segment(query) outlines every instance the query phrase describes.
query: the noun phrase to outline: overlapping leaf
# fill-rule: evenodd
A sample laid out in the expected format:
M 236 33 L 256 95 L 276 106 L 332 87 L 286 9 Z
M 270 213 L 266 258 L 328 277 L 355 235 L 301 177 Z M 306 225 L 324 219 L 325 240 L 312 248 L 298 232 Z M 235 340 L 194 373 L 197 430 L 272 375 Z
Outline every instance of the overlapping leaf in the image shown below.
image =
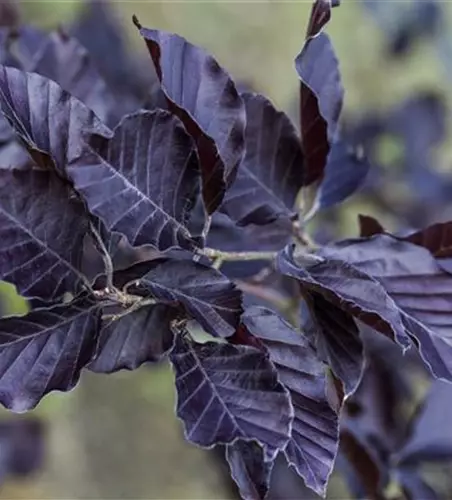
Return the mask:
M 331 42 L 326 34 L 320 32 L 329 19 L 331 6 L 330 2 L 323 0 L 317 0 L 313 7 L 308 33 L 308 38 L 301 52 L 295 60 L 296 69 L 301 81 L 300 88 L 300 114 L 303 151 L 305 156 L 305 185 L 309 185 L 322 179 L 323 177 L 331 142 L 335 136 L 338 121 L 342 106 L 344 92 L 340 78 L 338 64 Z
M 203 180 L 203 196 L 207 212 L 211 214 L 218 208 L 222 201 L 227 187 L 233 182 L 244 153 L 244 138 L 246 117 L 245 106 L 235 87 L 234 83 L 230 77 L 218 64 L 214 58 L 201 49 L 191 44 L 180 36 L 162 31 L 143 28 L 135 17 L 134 21 L 146 43 L 171 111 L 179 117 L 197 144 Z
M 291 438 L 285 450 L 286 457 L 304 479 L 307 486 L 319 494 L 325 494 L 327 482 L 333 467 L 338 445 L 338 416 L 328 403 L 326 395 L 326 376 L 324 367 L 309 344 L 308 340 L 272 311 L 262 308 L 251 308 L 246 311 L 243 320 L 250 332 L 264 343 L 277 370 L 280 380 L 289 391 L 295 412 Z
M 409 242 L 427 249 L 436 259 L 438 264 L 445 270 L 450 272 L 451 268 L 452 249 L 452 222 L 434 224 L 418 231 L 402 236 L 393 236 L 401 240 Z M 380 223 L 374 217 L 359 215 L 360 236 L 369 237 L 378 234 L 388 234 Z
M 227 446 L 226 453 L 226 457 L 231 471 L 231 475 L 239 489 L 240 495 L 243 500 L 264 500 L 268 492 L 269 488 L 270 478 L 273 467 L 273 462 L 265 461 L 264 451 L 260 446 L 253 442 L 239 441 Z
M 359 214 L 358 218 L 359 228 L 359 233 L 361 237 L 370 237 L 376 234 L 380 234 L 385 232 L 383 227 L 378 220 L 371 216 Z
M 87 299 L 81 299 L 76 302 L 47 309 L 40 309 L 30 312 L 26 316 L 4 318 L 0 320 L 0 402 L 7 408 L 17 412 L 22 412 L 33 408 L 48 393 L 55 390 L 68 391 L 75 386 L 79 378 L 80 370 L 89 363 L 95 352 L 98 337 L 100 309 L 97 304 Z
M 134 370 L 144 363 L 159 361 L 173 346 L 174 337 L 170 327 L 171 321 L 177 317 L 177 310 L 164 305 L 151 305 L 129 313 L 117 319 L 106 319 L 99 334 L 99 344 L 97 348 L 95 359 L 88 365 L 91 371 L 101 373 L 111 373 L 123 369 Z
M 0 109 L 9 122 L 37 165 L 43 168 L 55 168 L 61 175 L 65 176 L 65 167 L 73 159 L 80 155 L 84 147 L 82 137 L 84 133 L 95 132 L 109 136 L 109 131 L 100 121 L 93 112 L 76 99 L 71 96 L 53 81 L 34 73 L 26 73 L 10 67 L 0 66 Z
M 83 240 L 88 230 L 88 221 L 83 204 L 72 198 L 70 188 L 59 180 L 52 171 L 12 171 L 0 169 L 0 278 L 15 284 L 20 294 L 27 297 L 38 297 L 42 300 L 58 300 L 65 292 L 76 293 L 81 291 L 86 281 L 81 271 Z
M 294 213 L 294 203 L 299 190 L 303 184 L 303 156 L 297 131 L 287 116 L 282 112 L 277 111 L 269 100 L 259 94 L 245 93 L 241 95 L 246 107 L 245 155 L 238 171 L 236 180 L 226 194 L 222 209 L 235 221 L 240 225 L 255 224 L 266 224 L 281 217 L 290 218 Z
M 140 278 L 136 289 L 142 294 L 149 295 L 167 303 L 181 306 L 192 318 L 196 319 L 205 330 L 214 336 L 225 337 L 231 336 L 238 326 L 242 310 L 241 299 L 241 292 L 220 272 L 212 268 L 189 260 L 160 259 L 149 263 L 147 272 Z
M 288 393 L 278 381 L 277 373 L 265 353 L 250 347 L 210 342 L 203 344 L 194 343 L 179 335 L 176 339 L 175 346 L 170 356 L 176 375 L 176 385 L 178 396 L 177 413 L 184 423 L 187 439 L 201 446 L 208 447 L 221 443 L 230 444 L 239 439 L 247 441 L 255 440 L 263 447 L 266 460 L 273 460 L 280 449 L 284 448 L 289 439 L 293 417 L 293 411 Z
M 89 108 L 93 110 L 100 119 L 106 123 L 113 124 L 126 112 L 124 108 L 124 99 L 118 102 L 105 83 L 85 48 L 75 39 L 60 31 L 50 34 L 47 39 L 33 59 L 24 69 L 40 74 L 58 83 L 62 88 L 81 101 Z
M 318 256 L 310 256 L 310 261 L 306 263 L 296 257 L 292 247 L 288 246 L 278 257 L 277 266 L 281 272 L 299 280 L 302 285 L 307 291 L 321 294 L 329 301 L 370 326 L 396 340 L 401 346 L 408 347 L 410 344 L 400 312 L 392 299 L 388 295 L 381 283 L 368 274 L 359 270 L 347 262 L 345 258 L 340 256 L 327 258 L 322 258 Z
M 450 353 L 452 348 L 451 331 L 452 321 L 451 308 L 452 304 L 451 277 L 436 261 L 429 251 L 421 247 L 387 235 L 380 235 L 367 239 L 347 240 L 339 243 L 333 247 L 323 249 L 322 254 L 330 259 L 325 265 L 331 280 L 331 268 L 338 268 L 344 277 L 359 273 L 365 276 L 367 280 L 377 281 L 386 292 L 386 296 L 373 294 L 368 287 L 363 293 L 373 301 L 374 311 L 385 303 L 391 311 L 392 321 L 388 316 L 388 324 L 394 332 L 398 331 L 401 319 L 404 328 L 419 344 L 420 353 L 435 375 L 450 380 L 452 376 L 452 366 L 450 360 Z M 340 288 L 350 289 L 351 281 L 342 285 L 334 284 L 335 292 Z M 343 275 L 344 262 L 352 263 L 353 269 L 352 274 L 347 263 L 347 274 Z M 379 326 L 362 319 L 377 330 Z
M 317 190 L 314 206 L 311 213 L 318 209 L 329 208 L 342 202 L 357 191 L 362 185 L 368 173 L 370 166 L 369 162 L 351 148 L 342 140 L 338 140 L 331 145 L 330 151 L 328 156 L 323 179 Z
M 349 489 L 355 498 L 371 498 L 375 500 L 383 500 L 382 491 L 382 485 L 384 485 L 386 477 L 383 480 L 383 474 L 380 465 L 374 456 L 375 450 L 366 442 L 361 442 L 359 433 L 354 432 L 350 429 L 341 430 L 340 450 L 341 454 L 338 458 L 338 466 L 348 482 Z
M 151 86 L 151 80 L 148 76 L 149 72 L 145 71 L 141 59 L 135 57 L 128 47 L 126 35 L 121 24 L 121 20 L 116 16 L 111 3 L 105 0 L 86 0 L 80 10 L 80 13 L 71 27 L 70 32 L 85 47 L 108 84 L 121 98 L 128 98 L 132 95 L 142 100 Z
M 361 380 L 364 368 L 365 360 L 364 352 L 359 330 L 353 316 L 327 300 L 321 294 L 313 292 L 306 295 L 306 301 L 302 303 L 301 317 L 303 330 L 310 335 L 312 343 L 316 346 L 317 353 L 331 368 L 336 377 L 344 384 L 345 396 L 353 394 Z
M 153 112 L 142 111 L 124 118 L 115 130 L 112 138 L 94 134 L 89 137 L 90 148 L 67 167 L 67 172 L 75 187 L 83 196 L 92 212 L 100 218 L 109 230 L 123 233 L 132 245 L 151 244 L 160 251 L 176 246 L 191 250 L 195 244 L 185 226 L 199 190 L 199 172 L 194 144 L 178 119 L 165 111 L 157 110 Z

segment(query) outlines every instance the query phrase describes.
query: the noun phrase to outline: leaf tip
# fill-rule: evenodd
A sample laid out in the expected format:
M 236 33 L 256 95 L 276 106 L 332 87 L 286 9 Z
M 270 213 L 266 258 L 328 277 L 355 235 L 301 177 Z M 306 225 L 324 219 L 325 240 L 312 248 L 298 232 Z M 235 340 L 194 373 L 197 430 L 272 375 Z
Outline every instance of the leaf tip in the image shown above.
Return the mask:
M 135 25 L 138 30 L 140 30 L 142 29 L 142 25 L 139 21 L 137 16 L 134 13 L 132 16 L 132 21 L 134 25 Z

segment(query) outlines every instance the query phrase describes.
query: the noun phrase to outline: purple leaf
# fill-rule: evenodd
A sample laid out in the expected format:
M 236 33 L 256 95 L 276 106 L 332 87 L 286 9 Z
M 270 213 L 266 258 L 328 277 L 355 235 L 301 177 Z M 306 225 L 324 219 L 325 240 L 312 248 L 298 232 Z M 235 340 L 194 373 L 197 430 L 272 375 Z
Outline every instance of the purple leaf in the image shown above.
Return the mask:
M 239 168 L 236 180 L 226 194 L 222 209 L 235 221 L 240 225 L 256 224 L 263 225 L 280 218 L 291 218 L 294 214 L 294 202 L 303 183 L 303 157 L 297 131 L 287 116 L 274 108 L 271 102 L 259 94 L 245 93 L 241 95 L 246 107 L 245 156 Z
M 329 21 L 331 17 L 331 7 L 333 7 L 331 0 L 315 0 L 312 7 L 310 18 L 307 30 L 306 37 L 308 39 L 316 37 L 324 28 Z
M 107 82 L 123 100 L 126 96 L 133 95 L 140 99 L 144 97 L 151 83 L 150 79 L 144 69 L 143 61 L 137 59 L 130 53 L 126 35 L 120 19 L 111 3 L 106 0 L 86 0 L 80 10 L 80 14 L 71 28 L 71 33 L 85 47 Z
M 71 197 L 71 189 L 52 172 L 46 171 L 12 171 L 0 169 L 0 279 L 15 284 L 20 294 L 26 297 L 38 297 L 43 300 L 58 300 L 66 291 L 75 294 L 81 291 L 87 280 L 82 273 L 82 251 L 83 241 L 88 229 L 88 219 L 83 204 Z
M 238 440 L 226 448 L 226 457 L 231 471 L 231 475 L 239 488 L 240 496 L 243 500 L 265 500 L 269 489 L 271 472 L 273 468 L 273 462 L 265 461 L 265 457 L 263 449 L 257 443 Z
M 310 293 L 314 292 L 323 296 L 327 301 L 331 302 L 359 320 L 395 340 L 405 348 L 410 347 L 410 340 L 405 330 L 405 326 L 402 315 L 394 302 L 377 279 L 351 265 L 344 256 L 339 253 L 337 249 L 333 252 L 329 251 L 325 258 L 316 255 L 306 256 L 312 260 L 305 262 L 294 255 L 293 248 L 289 246 L 280 253 L 277 260 L 277 266 L 282 273 L 297 279 L 305 290 Z
M 423 462 L 435 462 L 450 461 L 452 458 L 452 432 L 450 424 L 452 417 L 452 387 L 449 382 L 438 381 L 434 381 L 422 405 L 413 420 L 410 434 L 406 442 L 397 455 L 396 460 L 403 467 L 411 467 L 420 465 Z
M 15 67 L 19 69 L 26 69 L 22 67 L 24 62 L 31 61 L 42 48 L 47 41 L 48 36 L 46 32 L 33 26 L 28 25 L 24 25 L 8 31 L 8 43 L 7 58 L 2 60 L 2 64 Z
M 340 203 L 353 194 L 361 187 L 365 180 L 369 170 L 370 166 L 366 159 L 358 155 L 358 153 L 349 148 L 345 142 L 338 140 L 331 145 L 330 151 L 328 156 L 323 179 L 317 191 L 314 203 L 314 208 L 317 209 L 329 208 Z
M 45 43 L 35 55 L 32 61 L 24 67 L 25 70 L 39 74 L 56 82 L 66 91 L 81 101 L 89 108 L 94 111 L 99 118 L 110 125 L 115 124 L 122 115 L 132 110 L 124 106 L 124 99 L 118 102 L 105 83 L 85 48 L 75 39 L 60 31 L 50 34 Z
M 341 472 L 345 474 L 350 489 L 355 498 L 370 498 L 374 500 L 385 500 L 382 491 L 382 485 L 388 480 L 381 466 L 375 455 L 373 447 L 366 442 L 362 442 L 359 433 L 353 432 L 351 428 L 341 431 L 340 448 L 341 453 L 338 457 L 338 466 L 345 458 L 349 467 L 341 467 Z M 346 463 L 342 462 L 343 466 Z
M 383 227 L 377 219 L 371 216 L 359 214 L 358 216 L 359 228 L 359 233 L 361 237 L 369 237 L 373 236 L 377 234 L 385 233 L 385 229 Z
M 99 373 L 112 373 L 122 369 L 134 370 L 144 363 L 159 361 L 173 347 L 174 337 L 170 327 L 170 322 L 177 317 L 177 310 L 167 306 L 158 304 L 141 308 L 118 319 L 105 319 L 99 337 L 99 342 L 95 357 L 88 367 L 91 371 Z
M 272 364 L 263 352 L 250 347 L 211 342 L 197 344 L 179 335 L 176 339 L 175 346 L 170 356 L 176 374 L 177 402 L 177 415 L 184 423 L 186 439 L 205 448 L 220 444 L 232 444 L 238 439 L 249 441 L 256 440 L 264 449 L 265 460 L 270 461 L 275 458 L 279 450 L 283 449 L 289 440 L 293 416 L 293 411 L 288 393 L 278 381 L 277 374 Z
M 303 330 L 310 336 L 312 342 L 315 346 L 318 354 L 324 362 L 328 364 L 337 378 L 343 383 L 346 397 L 353 394 L 361 380 L 364 368 L 365 361 L 362 342 L 360 336 L 359 330 L 352 315 L 325 299 L 320 293 L 309 293 L 302 305 L 301 317 Z
M 387 321 L 395 334 L 400 327 L 399 320 L 402 320 L 404 329 L 418 344 L 421 356 L 437 377 L 452 380 L 452 364 L 450 360 L 450 331 L 452 324 L 452 295 L 450 291 L 452 283 L 451 275 L 443 270 L 428 250 L 389 235 L 378 235 L 368 239 L 345 240 L 332 247 L 322 249 L 322 255 L 330 260 L 326 267 L 332 266 L 340 269 L 343 278 L 349 278 L 357 272 L 378 283 L 386 292 L 386 300 L 382 295 L 371 294 L 369 287 L 361 293 L 372 299 L 374 309 L 380 308 L 386 302 L 385 309 L 394 317 L 391 321 L 388 315 Z M 338 287 L 350 289 L 352 285 L 351 281 L 339 283 L 339 274 L 336 274 L 334 286 L 337 293 Z M 379 326 L 362 319 L 376 330 L 383 331 Z M 349 264 L 353 264 L 353 272 L 348 271 Z M 343 274 L 345 261 L 347 273 Z M 399 316 L 397 321 L 394 312 Z
M 307 486 L 314 490 L 317 494 L 324 495 L 329 477 L 332 471 L 338 445 L 338 417 L 327 401 L 325 368 L 316 355 L 306 338 L 273 312 L 263 308 L 251 308 L 246 311 L 243 320 L 250 332 L 264 343 L 277 370 L 280 381 L 289 391 L 295 412 L 291 438 L 284 452 L 289 462 L 303 478 Z
M 342 107 L 344 90 L 340 79 L 338 62 L 330 40 L 326 34 L 320 33 L 312 38 L 308 38 L 301 52 L 297 57 L 295 61 L 296 70 L 301 81 L 300 88 L 300 111 L 302 146 L 305 158 L 305 186 L 319 181 L 323 178 L 331 143 L 335 136 L 339 117 Z M 324 7 L 329 11 L 329 3 L 323 0 L 318 0 L 313 9 Z M 329 15 L 328 11 L 326 20 L 321 23 L 322 28 Z M 317 28 L 314 33 L 319 33 Z
M 452 222 L 446 222 L 444 223 L 438 223 L 405 236 L 392 236 L 401 240 L 409 242 L 427 249 L 437 259 L 437 263 L 446 271 L 452 274 L 451 260 L 452 256 Z M 372 236 L 376 234 L 388 234 L 377 220 L 369 216 L 365 216 L 359 215 L 360 233 L 361 236 Z
M 44 461 L 45 449 L 45 429 L 42 421 L 36 418 L 19 418 L 18 416 L 0 421 L 0 483 L 9 477 L 15 478 L 27 476 L 34 473 L 42 467 Z
M 421 246 L 429 250 L 432 255 L 438 259 L 447 258 L 452 257 L 452 222 L 447 222 L 445 223 L 438 223 L 404 237 L 403 240 L 407 241 L 416 245 Z
M 235 87 L 234 83 L 230 77 L 209 54 L 177 35 L 161 31 L 142 28 L 135 17 L 134 21 L 146 43 L 158 76 L 170 110 L 179 117 L 196 142 L 198 149 L 203 181 L 202 193 L 207 213 L 211 214 L 220 206 L 227 188 L 234 181 L 239 165 L 243 159 L 246 116 L 245 106 Z
M 0 65 L 0 105 L 2 112 L 38 166 L 42 168 L 55 168 L 61 176 L 65 176 L 65 167 L 73 159 L 80 155 L 84 146 L 82 135 L 89 132 L 109 135 L 109 130 L 100 121 L 93 112 L 86 107 L 79 101 L 71 96 L 54 82 L 34 73 L 28 73 Z
M 67 167 L 67 174 L 86 201 L 90 210 L 104 222 L 108 230 L 123 233 L 133 246 L 150 244 L 160 251 L 176 246 L 192 250 L 195 245 L 186 226 L 199 190 L 199 172 L 194 144 L 178 119 L 166 111 L 158 110 L 153 112 L 143 111 L 125 117 L 115 130 L 111 138 L 95 134 L 87 138 L 90 147 Z
M 98 336 L 100 313 L 99 306 L 87 299 L 81 299 L 76 302 L 47 309 L 38 309 L 29 313 L 25 316 L 0 319 L 0 402 L 7 408 L 16 412 L 22 412 L 34 408 L 45 395 L 54 390 L 63 391 L 70 391 L 78 381 L 81 369 L 89 363 L 94 354 Z
M 155 298 L 177 306 L 181 305 L 188 315 L 195 319 L 209 333 L 218 337 L 232 336 L 239 324 L 240 316 L 242 312 L 241 293 L 222 273 L 214 269 L 191 261 L 170 259 L 164 260 L 160 259 L 151 263 L 151 269 L 139 279 L 137 289 Z

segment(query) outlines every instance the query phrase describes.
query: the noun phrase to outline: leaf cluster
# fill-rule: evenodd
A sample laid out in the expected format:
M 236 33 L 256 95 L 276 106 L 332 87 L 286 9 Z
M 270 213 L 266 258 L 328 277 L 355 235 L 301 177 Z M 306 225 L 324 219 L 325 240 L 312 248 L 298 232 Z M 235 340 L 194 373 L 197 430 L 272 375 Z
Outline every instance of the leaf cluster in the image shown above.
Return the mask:
M 13 284 L 34 306 L 27 315 L 0 319 L 0 403 L 17 413 L 34 408 L 49 391 L 74 389 L 82 370 L 110 373 L 169 358 L 175 373 L 178 417 L 182 420 L 187 440 L 206 448 L 224 444 L 233 477 L 244 499 L 265 498 L 275 457 L 282 455 L 313 491 L 324 496 L 338 451 L 352 470 L 351 490 L 358 495 L 369 486 L 361 477 L 353 446 L 369 456 L 368 432 L 346 424 L 351 402 L 363 387 L 366 361 L 374 360 L 365 347 L 364 334 L 393 343 L 402 352 L 417 352 L 436 378 L 452 381 L 451 322 L 451 276 L 446 264 L 452 250 L 450 224 L 441 224 L 407 236 L 388 234 L 375 219 L 362 218 L 362 236 L 319 247 L 307 232 L 307 224 L 320 210 L 339 204 L 356 191 L 366 177 L 370 163 L 343 138 L 338 125 L 344 98 L 337 58 L 324 27 L 332 15 L 330 0 L 315 0 L 303 47 L 294 62 L 300 83 L 300 130 L 270 100 L 255 92 L 239 92 L 232 78 L 211 55 L 177 35 L 144 27 L 133 18 L 150 56 L 142 66 L 132 63 L 106 11 L 88 3 L 89 13 L 68 30 L 47 34 L 28 27 L 1 28 L 0 104 L 4 119 L 0 127 L 0 278 Z M 384 498 L 385 481 L 372 483 L 372 497 Z M 413 453 L 390 448 L 405 465 Z M 420 481 L 414 466 L 400 483 Z M 90 46 L 103 47 L 104 58 L 91 56 Z M 392 470 L 394 460 L 387 460 L 377 471 Z M 197 335 L 202 328 L 209 340 L 202 343 Z M 86 31 L 99 40 L 86 42 Z M 140 74 L 143 67 L 149 69 L 149 78 Z M 367 461 L 377 468 L 378 456 Z

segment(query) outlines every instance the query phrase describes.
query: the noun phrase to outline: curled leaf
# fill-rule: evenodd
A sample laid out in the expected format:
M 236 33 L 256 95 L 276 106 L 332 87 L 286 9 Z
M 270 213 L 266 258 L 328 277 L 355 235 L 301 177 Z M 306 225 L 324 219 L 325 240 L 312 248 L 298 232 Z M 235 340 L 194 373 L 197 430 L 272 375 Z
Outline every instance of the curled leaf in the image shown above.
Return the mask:
M 285 454 L 289 462 L 303 478 L 307 486 L 314 490 L 317 494 L 324 495 L 329 477 L 332 471 L 338 447 L 338 416 L 328 403 L 326 393 L 326 376 L 324 366 L 318 359 L 308 340 L 272 311 L 262 308 L 251 308 L 246 311 L 243 321 L 253 335 L 262 341 L 268 350 L 271 360 L 275 366 L 280 380 L 289 391 L 294 409 L 294 419 L 291 437 L 285 450 Z
M 146 43 L 171 112 L 178 116 L 197 144 L 203 180 L 202 194 L 207 212 L 211 214 L 220 206 L 227 188 L 234 180 L 244 153 L 244 138 L 246 118 L 245 106 L 231 78 L 218 64 L 213 57 L 200 48 L 193 45 L 180 36 L 162 31 L 143 28 L 135 17 L 134 21 Z

